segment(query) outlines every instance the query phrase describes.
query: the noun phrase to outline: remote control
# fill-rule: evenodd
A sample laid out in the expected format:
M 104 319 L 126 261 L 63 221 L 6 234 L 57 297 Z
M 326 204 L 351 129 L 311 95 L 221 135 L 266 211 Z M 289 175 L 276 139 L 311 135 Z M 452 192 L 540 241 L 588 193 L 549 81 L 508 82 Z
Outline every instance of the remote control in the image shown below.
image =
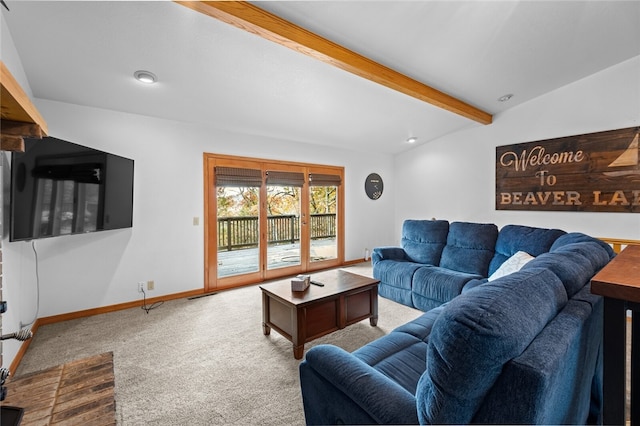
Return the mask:
M 323 283 L 311 280 L 310 283 L 317 286 L 323 287 L 324 285 Z

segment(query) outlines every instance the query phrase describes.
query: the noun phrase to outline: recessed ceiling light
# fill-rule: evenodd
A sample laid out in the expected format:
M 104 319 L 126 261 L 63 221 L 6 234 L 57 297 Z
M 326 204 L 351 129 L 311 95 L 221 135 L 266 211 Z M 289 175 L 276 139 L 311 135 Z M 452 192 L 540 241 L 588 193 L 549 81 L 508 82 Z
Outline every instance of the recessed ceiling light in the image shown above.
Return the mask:
M 151 84 L 156 83 L 157 79 L 156 75 L 151 72 L 143 70 L 139 70 L 134 73 L 134 77 L 139 81 L 146 84 Z
M 416 137 L 409 137 L 406 141 L 407 143 L 412 144 L 416 142 L 417 142 L 418 138 Z
M 507 94 L 498 98 L 498 101 L 501 102 L 505 102 L 511 99 L 514 95 L 512 94 Z

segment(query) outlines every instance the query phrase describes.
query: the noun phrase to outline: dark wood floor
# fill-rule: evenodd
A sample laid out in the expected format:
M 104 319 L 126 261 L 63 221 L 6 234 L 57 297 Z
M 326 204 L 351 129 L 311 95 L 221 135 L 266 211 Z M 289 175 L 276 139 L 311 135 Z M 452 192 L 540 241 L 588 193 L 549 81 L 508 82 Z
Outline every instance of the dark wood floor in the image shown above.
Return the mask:
M 116 425 L 114 387 L 113 354 L 109 352 L 54 367 L 38 372 L 7 380 L 8 395 L 1 405 L 20 407 L 24 409 L 21 425 Z

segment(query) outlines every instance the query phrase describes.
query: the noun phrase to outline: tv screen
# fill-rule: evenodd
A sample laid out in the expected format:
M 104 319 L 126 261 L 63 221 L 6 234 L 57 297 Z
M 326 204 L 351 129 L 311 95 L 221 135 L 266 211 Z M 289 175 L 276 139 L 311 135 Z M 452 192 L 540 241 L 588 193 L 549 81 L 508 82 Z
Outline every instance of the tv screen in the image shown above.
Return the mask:
M 25 153 L 12 152 L 11 172 L 10 241 L 16 241 L 109 230 L 132 227 L 134 161 L 126 158 L 51 137 L 39 139 L 25 138 Z

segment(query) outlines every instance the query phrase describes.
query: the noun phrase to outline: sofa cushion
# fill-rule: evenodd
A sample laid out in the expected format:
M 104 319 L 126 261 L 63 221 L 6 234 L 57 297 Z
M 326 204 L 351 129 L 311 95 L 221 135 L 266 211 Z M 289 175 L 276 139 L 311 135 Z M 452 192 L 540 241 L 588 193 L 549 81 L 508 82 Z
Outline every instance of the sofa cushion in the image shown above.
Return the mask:
M 447 237 L 449 230 L 449 223 L 445 220 L 404 220 L 402 231 L 401 246 L 405 251 L 408 258 L 413 262 L 438 266 L 441 257 L 442 251 L 447 241 Z
M 546 268 L 553 272 L 562 282 L 570 298 L 586 285 L 590 280 L 602 267 L 608 263 L 609 257 L 606 250 L 597 243 L 592 241 L 562 245 L 551 252 L 542 254 L 524 266 L 523 269 L 540 268 Z
M 534 258 L 534 257 L 523 251 L 518 251 L 512 256 L 508 259 L 494 272 L 491 275 L 488 279 L 488 281 L 492 281 L 503 276 L 519 271 L 524 265 Z
M 374 278 L 380 280 L 378 288 L 379 295 L 383 297 L 389 298 L 403 304 L 413 307 L 411 291 L 414 272 L 424 265 L 406 261 L 382 260 L 374 264 L 373 271 Z
M 359 358 L 393 380 L 414 396 L 418 381 L 425 368 L 427 344 L 414 336 L 404 333 L 391 333 L 372 342 L 353 352 L 355 356 Z
M 536 257 L 543 253 L 548 252 L 555 240 L 567 232 L 557 229 L 549 229 L 525 226 L 521 225 L 507 225 L 500 230 L 495 247 L 495 253 L 489 267 L 489 275 L 493 274 L 500 266 L 505 261 L 519 251 L 524 251 L 532 256 Z
M 418 384 L 416 397 L 420 424 L 469 424 L 486 395 L 500 374 L 505 363 L 521 354 L 546 325 L 568 301 L 563 284 L 551 271 L 544 269 L 530 269 L 512 274 L 474 288 L 454 299 L 444 308 L 433 327 L 427 350 L 427 368 Z
M 447 239 L 447 243 L 443 250 L 440 265 L 444 268 L 456 271 L 479 275 L 487 278 L 489 263 L 494 254 L 494 250 L 498 234 L 498 230 L 496 224 L 488 224 L 464 222 L 452 222 L 449 227 L 449 233 Z
M 343 349 L 333 345 L 318 345 L 309 350 L 300 366 L 300 380 L 306 423 L 311 425 L 336 424 L 418 424 L 414 395 L 380 372 Z
M 427 343 L 435 321 L 443 310 L 449 303 L 445 303 L 424 313 L 417 318 L 409 322 L 399 326 L 391 332 L 400 332 L 409 334 Z
M 607 253 L 611 259 L 616 255 L 610 245 L 601 240 L 582 233 L 576 232 L 568 233 L 558 238 L 551 246 L 550 251 L 553 251 L 565 245 L 581 242 L 594 242 L 601 246 Z
M 471 422 L 479 424 L 504 424 L 569 425 L 602 424 L 601 410 L 602 392 L 602 347 L 603 303 L 602 297 L 590 293 L 589 286 L 585 286 L 567 304 L 527 348 L 523 353 L 506 364 L 496 384 L 487 395 Z M 496 407 L 508 407 L 507 416 Z
M 402 261 L 384 260 L 377 263 L 373 271 L 374 278 L 379 280 L 384 283 L 392 286 L 410 290 L 412 286 L 412 281 L 415 271 L 423 266 L 417 263 Z
M 478 274 L 471 274 L 443 268 L 443 267 L 426 266 L 420 268 L 415 271 L 412 284 L 412 298 L 413 306 L 423 311 L 427 311 L 443 304 L 460 295 L 465 284 L 473 279 L 483 278 Z
M 593 265 L 596 272 L 597 272 L 611 260 L 608 253 L 602 247 L 602 246 L 594 242 L 585 242 L 579 243 L 569 244 L 553 250 L 553 253 L 559 253 L 573 251 L 580 253 L 588 259 Z
M 416 319 L 398 327 L 388 334 L 354 351 L 354 355 L 399 384 L 408 391 L 415 395 L 417 384 L 426 367 L 426 351 L 428 339 L 435 321 L 445 305 L 425 313 Z
M 410 261 L 406 256 L 406 252 L 400 247 L 394 247 L 391 246 L 387 247 L 377 247 L 372 250 L 371 257 L 371 262 L 375 269 L 376 263 L 385 260 Z
M 483 278 L 479 279 L 473 279 L 466 283 L 463 288 L 461 294 L 462 294 L 474 288 L 487 282 L 488 282 L 488 278 Z

